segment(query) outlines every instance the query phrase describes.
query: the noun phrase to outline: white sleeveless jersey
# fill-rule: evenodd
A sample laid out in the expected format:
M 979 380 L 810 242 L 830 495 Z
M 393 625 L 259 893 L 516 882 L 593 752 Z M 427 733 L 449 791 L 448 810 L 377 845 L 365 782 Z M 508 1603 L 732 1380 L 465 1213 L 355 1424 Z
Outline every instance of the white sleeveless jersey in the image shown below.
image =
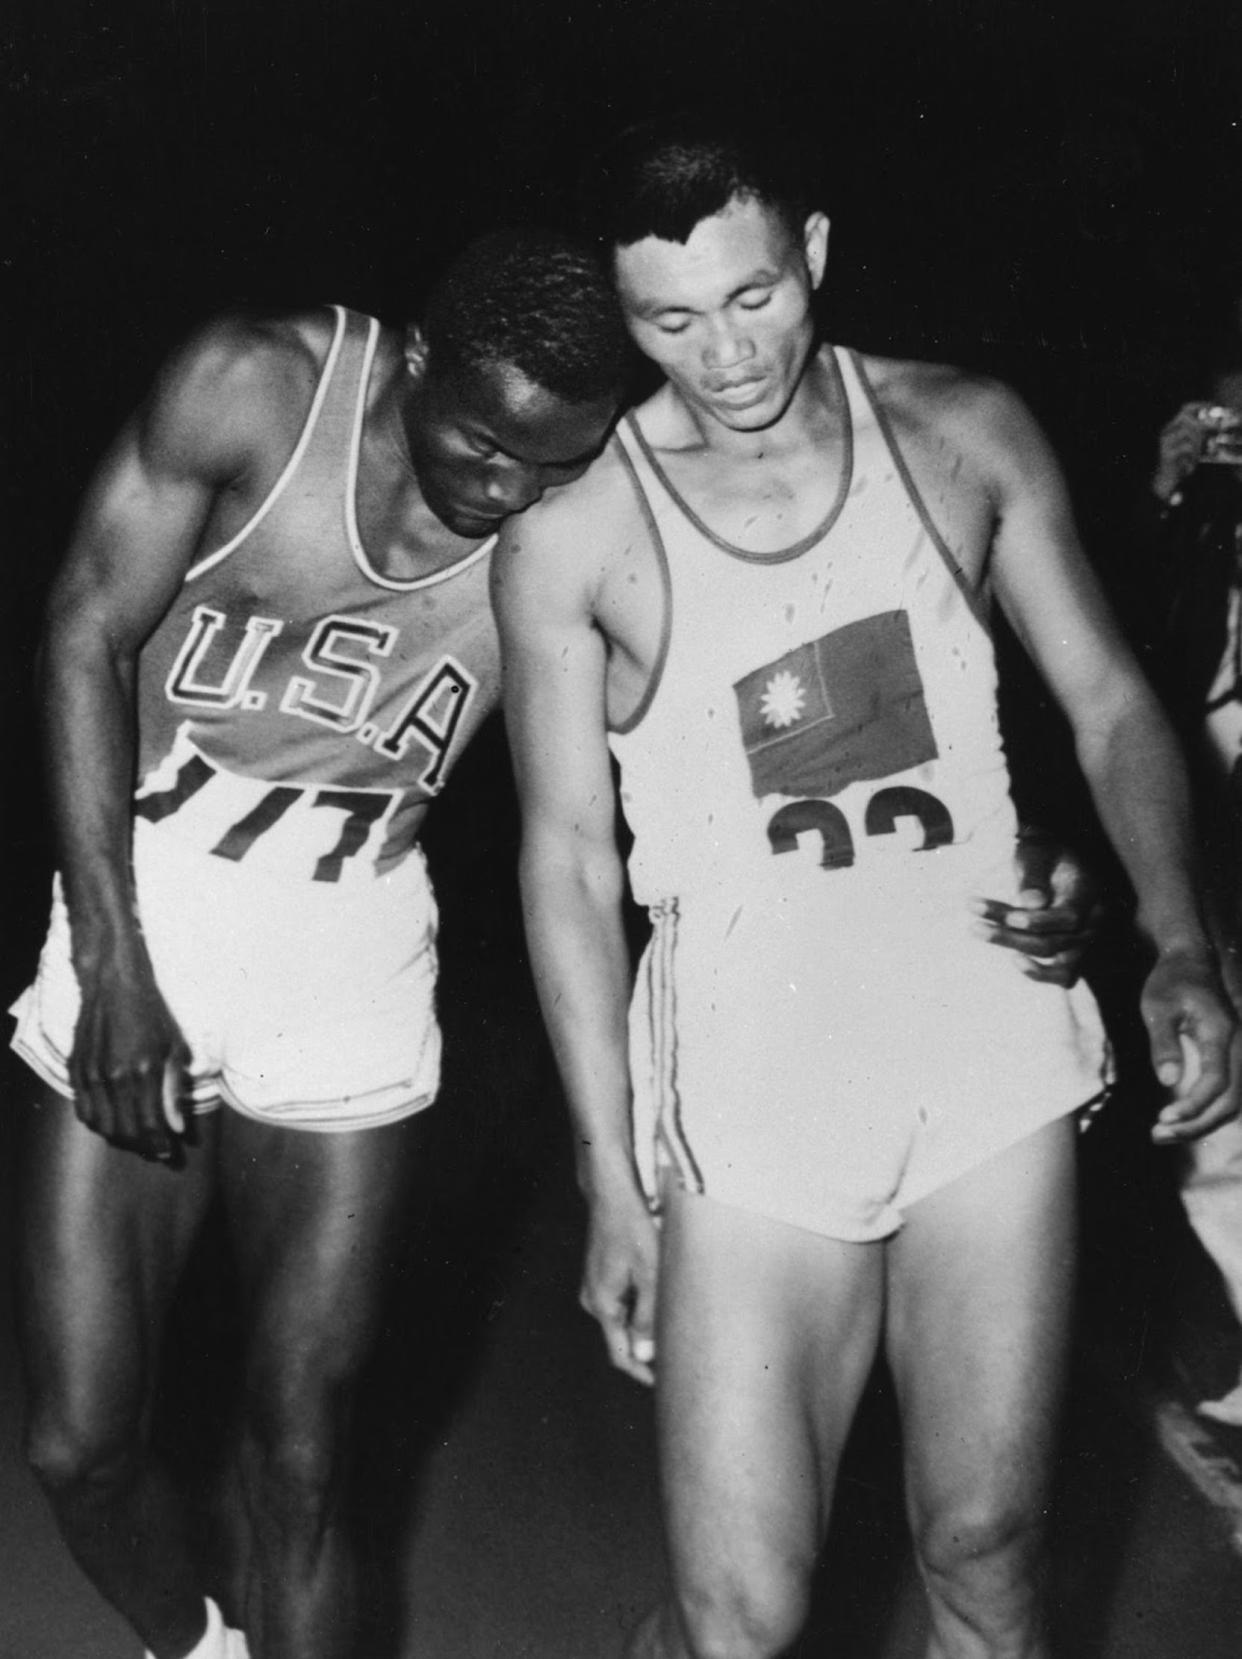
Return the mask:
M 260 866 L 291 881 L 354 883 L 396 867 L 413 848 L 424 807 L 442 788 L 457 757 L 498 696 L 500 654 L 488 596 L 488 543 L 425 578 L 399 580 L 374 569 L 359 536 L 355 505 L 359 445 L 380 324 L 338 307 L 332 344 L 302 434 L 277 484 L 247 525 L 224 546 L 201 554 L 140 656 L 138 682 L 139 784 L 134 805 L 137 816 L 219 858 Z
M 642 707 L 609 741 L 620 764 L 623 807 L 636 839 L 630 863 L 634 894 L 652 910 L 653 932 L 637 973 L 629 1021 L 635 1155 L 648 1196 L 657 1205 L 667 1183 L 832 1236 L 863 1241 L 890 1235 L 913 1203 L 1054 1119 L 1099 1097 L 1106 1071 L 1102 1029 L 1089 991 L 1037 984 L 1022 974 L 1022 958 L 976 936 L 971 897 L 1013 900 L 1016 822 L 997 722 L 995 660 L 978 601 L 927 516 L 855 358 L 833 354 L 849 413 L 838 496 L 825 521 L 795 547 L 767 556 L 739 553 L 692 514 L 630 420 L 619 439 L 645 504 L 666 587 L 664 642 Z
M 743 552 L 715 535 L 679 495 L 631 416 L 618 437 L 642 501 L 666 581 L 665 626 L 660 656 L 642 705 L 609 739 L 621 769 L 622 805 L 635 839 L 629 866 L 635 896 L 644 904 L 771 887 L 774 895 L 843 899 L 928 886 L 971 893 L 982 879 L 1009 884 L 1016 823 L 998 725 L 994 654 L 980 602 L 929 519 L 856 357 L 838 348 L 831 355 L 849 410 L 839 491 L 825 522 L 795 546 L 769 555 Z

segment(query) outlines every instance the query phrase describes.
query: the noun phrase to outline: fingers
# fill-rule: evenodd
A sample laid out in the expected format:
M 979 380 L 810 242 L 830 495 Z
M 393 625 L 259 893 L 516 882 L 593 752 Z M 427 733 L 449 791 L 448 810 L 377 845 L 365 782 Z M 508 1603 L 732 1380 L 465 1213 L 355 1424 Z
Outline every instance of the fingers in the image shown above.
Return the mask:
M 165 1064 L 161 1081 L 161 1113 L 164 1121 L 177 1136 L 185 1134 L 186 1121 L 183 1103 L 183 1091 L 186 1081 L 184 1065 L 177 1059 L 170 1058 Z
M 109 1140 L 117 1138 L 117 1116 L 114 1108 L 112 1092 L 106 1079 L 82 1066 L 70 1062 L 70 1081 L 76 1115 L 85 1126 Z
M 1229 1045 L 1209 1038 L 1197 1040 L 1182 1032 L 1179 1041 L 1178 1060 L 1162 1058 L 1157 1065 L 1157 1074 L 1163 1084 L 1173 1090 L 1173 1097 L 1160 1112 L 1151 1132 L 1154 1142 L 1167 1144 L 1199 1137 L 1235 1115 L 1237 1109 L 1236 1088 L 1230 1089 Z
M 1189 1007 L 1178 1016 L 1167 1006 L 1143 1010 L 1149 1026 L 1152 1061 L 1159 1080 L 1173 1095 L 1159 1114 L 1151 1133 L 1157 1144 L 1170 1144 L 1204 1135 L 1237 1112 L 1236 1056 L 1231 1056 L 1237 1033 L 1227 1011 L 1216 999 L 1201 995 L 1188 999 Z
M 1048 903 L 1053 895 L 1054 872 L 1061 854 L 1058 844 L 1042 834 L 1028 830 L 1019 837 L 1015 849 L 1015 864 L 1021 889 L 1020 903 L 1029 908 L 1035 908 Z
M 166 1099 L 178 1097 L 180 1064 L 171 1057 L 162 1063 L 156 1062 L 142 1065 L 113 1083 L 113 1096 L 118 1140 L 147 1156 L 167 1163 L 175 1156 L 176 1142 L 165 1108 Z
M 647 1386 L 654 1384 L 655 1344 L 650 1318 L 636 1318 L 638 1299 L 631 1288 L 620 1294 L 595 1294 L 585 1288 L 581 1298 L 582 1304 L 600 1326 L 610 1361 L 614 1367 Z
M 653 1276 L 636 1288 L 631 1307 L 629 1334 L 630 1375 L 649 1386 L 655 1382 L 656 1343 L 655 1336 L 655 1281 Z
M 611 1218 L 596 1219 L 589 1244 L 580 1301 L 600 1326 L 612 1365 L 649 1387 L 655 1376 L 655 1306 L 657 1275 L 657 1255 L 654 1223 L 640 1200 L 640 1208 L 617 1225 Z
M 70 1078 L 78 1119 L 113 1144 L 163 1162 L 174 1160 L 186 1128 L 186 1103 L 190 1096 L 187 1062 L 183 1053 L 174 1053 L 161 1062 L 141 1063 L 122 1069 L 84 1062 L 71 1067 Z
M 1094 909 L 1085 920 L 1081 911 L 1073 905 L 1059 906 L 1027 907 L 1035 895 L 1029 890 L 1021 895 L 1017 906 L 990 900 L 978 901 L 975 907 L 979 920 L 978 934 L 989 943 L 1014 952 L 1023 959 L 1022 970 L 1027 976 L 1040 982 L 1070 986 L 1077 977 L 1083 956 L 1093 941 Z
M 1205 439 L 1204 429 L 1199 419 L 1200 403 L 1192 403 L 1183 406 L 1161 431 L 1158 443 L 1159 459 L 1155 482 L 1157 493 L 1166 497 L 1182 483 L 1197 466 L 1202 456 Z
M 1102 916 L 1095 879 L 1071 851 L 1048 837 L 1026 834 L 1018 842 L 1015 857 L 1021 891 L 1014 902 L 978 899 L 973 906 L 980 922 L 978 933 L 990 943 L 1015 952 L 1023 959 L 1022 972 L 1035 981 L 1068 987 L 1077 979 L 1083 955 L 1092 942 Z

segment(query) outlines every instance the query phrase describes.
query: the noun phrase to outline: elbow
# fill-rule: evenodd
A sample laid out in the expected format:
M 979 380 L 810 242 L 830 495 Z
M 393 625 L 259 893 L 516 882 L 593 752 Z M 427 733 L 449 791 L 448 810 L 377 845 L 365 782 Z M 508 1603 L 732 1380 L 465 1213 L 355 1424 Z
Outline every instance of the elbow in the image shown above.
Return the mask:
M 41 681 L 49 687 L 75 679 L 105 676 L 123 681 L 132 673 L 137 659 L 137 645 L 118 633 L 109 616 L 93 606 L 58 605 L 54 601 L 49 609 L 38 647 L 37 660 Z
M 530 916 L 573 909 L 608 911 L 620 906 L 624 890 L 624 873 L 619 853 L 614 843 L 598 844 L 576 836 L 550 836 L 528 828 L 523 836 L 519 858 L 519 876 L 525 908 Z

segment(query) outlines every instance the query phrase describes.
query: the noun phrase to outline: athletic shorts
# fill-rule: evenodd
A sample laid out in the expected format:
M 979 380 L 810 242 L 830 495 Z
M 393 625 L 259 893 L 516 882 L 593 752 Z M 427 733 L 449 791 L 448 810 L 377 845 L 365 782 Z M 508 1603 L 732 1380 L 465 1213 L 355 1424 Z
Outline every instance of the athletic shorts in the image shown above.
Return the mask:
M 1056 1118 L 1100 1103 L 1109 1075 L 1109 1054 L 1094 997 L 1081 983 L 1069 991 L 1027 979 L 1016 954 L 979 938 L 964 890 L 947 900 L 931 881 L 913 879 L 894 889 L 851 883 L 840 902 L 826 904 L 811 886 L 795 895 L 672 901 L 653 909 L 654 933 L 640 965 L 629 1019 L 636 1158 L 653 1209 L 665 1183 L 843 1240 L 872 1241 L 895 1232 L 908 1208 Z M 965 884 L 981 897 L 1012 898 L 1009 861 L 1002 874 Z
M 435 1008 L 437 910 L 421 851 L 417 848 L 392 872 L 344 892 L 329 884 L 287 884 L 194 849 L 140 820 L 135 826 L 134 861 L 138 913 L 158 984 L 189 1046 L 195 1110 L 212 1110 L 222 1102 L 253 1119 L 301 1129 L 333 1132 L 374 1127 L 400 1120 L 432 1104 L 438 1088 L 441 1043 Z M 55 1090 L 71 1096 L 67 1066 L 81 999 L 70 958 L 68 920 L 57 877 L 50 926 L 35 980 L 15 1004 L 14 1048 Z

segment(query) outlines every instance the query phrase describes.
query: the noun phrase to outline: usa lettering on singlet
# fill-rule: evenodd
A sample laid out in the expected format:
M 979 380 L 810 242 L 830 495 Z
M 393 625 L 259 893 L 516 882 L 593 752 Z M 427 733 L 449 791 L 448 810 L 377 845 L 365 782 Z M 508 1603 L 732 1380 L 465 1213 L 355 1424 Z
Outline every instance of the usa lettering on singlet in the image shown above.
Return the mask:
M 359 536 L 355 499 L 362 425 L 379 334 L 377 321 L 336 307 L 332 343 L 300 439 L 269 496 L 244 528 L 225 545 L 200 557 L 140 657 L 138 818 L 221 859 L 263 867 L 288 879 L 335 883 L 369 879 L 398 865 L 415 844 L 421 810 L 441 791 L 458 756 L 497 696 L 500 662 L 487 591 L 489 543 L 427 577 L 399 581 L 374 568 Z

